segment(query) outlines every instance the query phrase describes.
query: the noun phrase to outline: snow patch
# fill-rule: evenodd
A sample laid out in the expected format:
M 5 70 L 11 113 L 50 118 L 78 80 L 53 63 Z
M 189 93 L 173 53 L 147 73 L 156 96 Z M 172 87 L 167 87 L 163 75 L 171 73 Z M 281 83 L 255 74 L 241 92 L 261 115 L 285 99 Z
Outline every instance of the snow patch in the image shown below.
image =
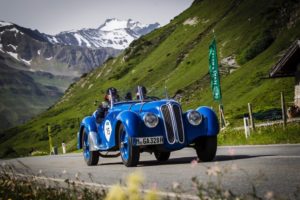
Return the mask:
M 0 27 L 14 25 L 12 23 L 0 21 Z
M 81 46 L 82 42 L 83 41 L 86 45 L 87 47 L 91 47 L 91 45 L 88 40 L 87 40 L 82 36 L 77 33 L 75 33 L 74 36 L 78 42 L 79 46 Z
M 11 47 L 16 51 L 18 46 L 15 46 L 11 44 L 7 45 Z
M 194 18 L 189 18 L 183 22 L 183 25 L 187 25 L 194 26 L 198 24 L 198 17 L 192 17 Z
M 103 27 L 102 26 L 100 30 L 105 31 L 110 31 L 119 29 L 123 29 L 127 28 L 127 21 L 123 20 L 114 19 L 110 19 L 106 21 Z
M 31 60 L 26 60 L 21 58 L 21 62 L 22 60 L 25 64 L 30 65 L 31 65 L 32 58 Z
M 45 59 L 49 61 L 50 60 L 54 57 L 51 57 L 53 56 L 46 58 Z
M 57 39 L 55 38 L 57 37 L 50 36 L 52 37 L 47 37 L 50 42 L 53 43 L 59 43 Z
M 4 52 L 2 48 L 3 48 L 3 46 L 1 42 L 0 44 L 0 51 L 3 52 Z
M 13 32 L 15 32 L 15 37 L 17 37 L 17 35 L 20 31 L 14 27 L 14 28 L 9 29 L 8 31 Z
M 10 56 L 17 60 L 20 60 L 18 58 L 18 54 L 16 53 L 11 52 L 7 52 Z

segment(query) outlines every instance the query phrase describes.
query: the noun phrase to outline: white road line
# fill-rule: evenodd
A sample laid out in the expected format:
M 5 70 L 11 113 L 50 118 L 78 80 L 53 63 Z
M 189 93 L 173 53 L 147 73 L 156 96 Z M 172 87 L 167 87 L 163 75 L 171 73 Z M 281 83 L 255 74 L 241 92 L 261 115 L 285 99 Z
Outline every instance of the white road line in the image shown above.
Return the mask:
M 160 196 L 172 198 L 175 198 L 191 200 L 199 200 L 199 197 L 193 195 L 185 194 L 179 194 L 171 192 L 167 192 L 157 191 L 155 192 Z M 21 177 L 25 177 L 32 178 L 37 180 L 50 181 L 64 183 L 66 183 L 66 179 L 58 178 L 54 178 L 41 176 L 29 175 L 19 173 L 15 173 L 12 175 L 16 175 Z M 92 187 L 96 187 L 108 190 L 109 189 L 114 186 L 112 185 L 108 185 L 96 183 L 86 182 L 84 182 L 73 180 L 68 181 L 77 185 Z M 143 193 L 148 193 L 152 190 L 143 189 L 141 190 L 139 190 Z M 8 173 L 11 174 L 13 173 Z M 127 187 L 122 187 L 125 188 Z
M 228 146 L 219 146 L 217 147 L 221 149 L 232 148 L 250 148 L 265 147 L 286 147 L 299 146 L 300 148 L 300 143 L 296 144 L 274 144 L 258 145 L 244 145 Z

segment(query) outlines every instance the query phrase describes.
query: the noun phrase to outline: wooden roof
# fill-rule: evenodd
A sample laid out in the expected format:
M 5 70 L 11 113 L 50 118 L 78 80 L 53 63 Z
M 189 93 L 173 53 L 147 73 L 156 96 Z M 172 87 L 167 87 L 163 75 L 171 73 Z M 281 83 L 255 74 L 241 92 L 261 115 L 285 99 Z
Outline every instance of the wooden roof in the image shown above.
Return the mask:
M 300 40 L 296 40 L 287 50 L 283 57 L 281 58 L 271 70 L 269 74 L 270 77 L 282 77 L 295 76 L 295 72 L 297 71 L 297 66 L 300 62 Z

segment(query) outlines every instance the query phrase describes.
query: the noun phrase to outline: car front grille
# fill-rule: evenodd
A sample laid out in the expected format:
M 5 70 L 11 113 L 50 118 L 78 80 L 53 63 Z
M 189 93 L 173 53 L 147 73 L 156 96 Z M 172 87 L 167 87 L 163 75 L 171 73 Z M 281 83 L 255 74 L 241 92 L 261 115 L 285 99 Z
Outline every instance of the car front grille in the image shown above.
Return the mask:
M 176 142 L 183 143 L 184 143 L 184 129 L 182 119 L 182 114 L 180 106 L 179 106 L 175 104 L 169 104 L 161 106 L 161 112 L 164 120 L 164 124 L 166 135 L 166 136 L 168 143 L 173 144 Z

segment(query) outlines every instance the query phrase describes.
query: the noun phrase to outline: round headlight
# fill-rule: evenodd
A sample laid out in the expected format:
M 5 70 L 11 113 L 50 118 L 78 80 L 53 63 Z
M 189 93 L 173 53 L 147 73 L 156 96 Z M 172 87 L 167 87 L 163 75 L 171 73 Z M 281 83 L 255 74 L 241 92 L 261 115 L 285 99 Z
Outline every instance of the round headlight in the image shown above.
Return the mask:
M 154 114 L 152 113 L 146 113 L 143 118 L 145 125 L 150 128 L 153 128 L 157 126 L 159 121 L 158 117 Z
M 187 118 L 190 124 L 194 125 L 195 126 L 199 125 L 202 121 L 202 115 L 197 111 L 194 110 L 189 112 L 188 111 Z

